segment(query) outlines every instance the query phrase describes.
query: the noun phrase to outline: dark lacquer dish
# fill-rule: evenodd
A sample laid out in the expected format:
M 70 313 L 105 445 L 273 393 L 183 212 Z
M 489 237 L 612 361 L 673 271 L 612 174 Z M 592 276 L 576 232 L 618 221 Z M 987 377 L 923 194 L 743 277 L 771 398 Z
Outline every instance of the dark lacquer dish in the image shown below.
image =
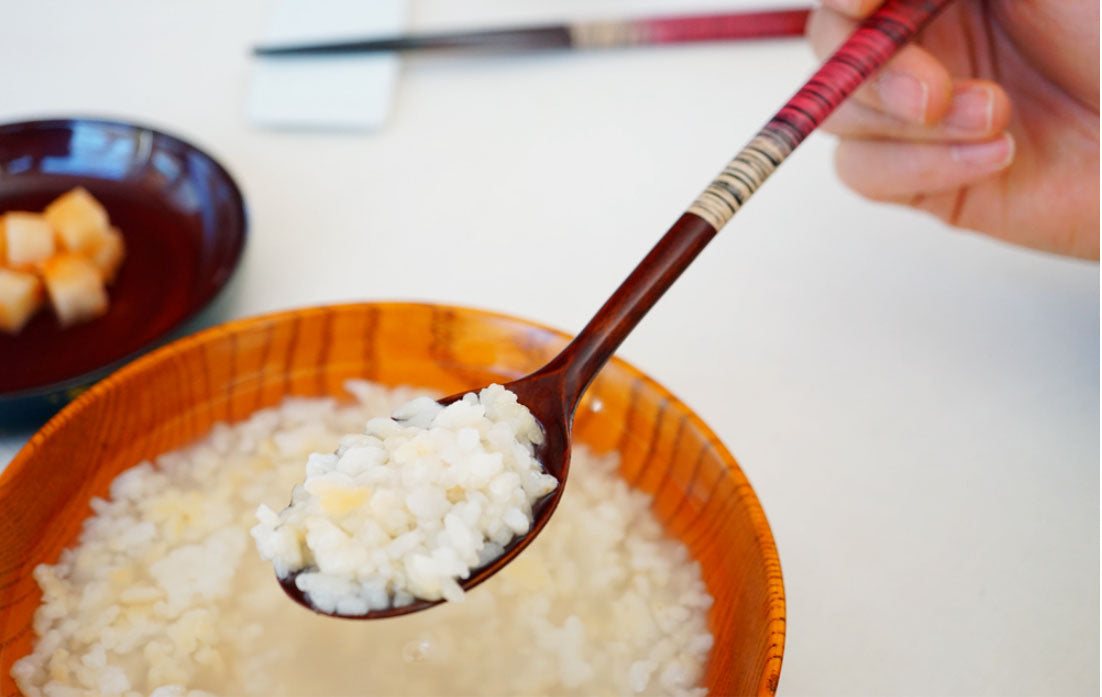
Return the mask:
M 110 304 L 106 314 L 88 322 L 63 328 L 51 312 L 40 312 L 16 335 L 0 334 L 0 424 L 34 423 L 64 405 L 76 393 L 166 337 L 172 329 L 207 305 L 226 284 L 242 255 L 246 234 L 246 215 L 241 191 L 223 166 L 198 148 L 176 137 L 140 125 L 92 119 L 63 119 L 31 121 L 0 126 L 0 213 L 15 210 L 41 211 L 56 196 L 81 185 L 103 204 L 125 241 L 126 257 L 109 292 Z

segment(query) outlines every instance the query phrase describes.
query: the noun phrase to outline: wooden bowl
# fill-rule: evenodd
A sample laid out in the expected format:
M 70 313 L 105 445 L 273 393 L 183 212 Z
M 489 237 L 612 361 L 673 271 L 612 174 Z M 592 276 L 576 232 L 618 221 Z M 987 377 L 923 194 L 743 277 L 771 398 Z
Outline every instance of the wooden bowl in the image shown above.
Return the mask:
M 126 241 L 127 255 L 109 292 L 110 304 L 107 314 L 89 322 L 63 329 L 51 311 L 40 311 L 17 336 L 0 333 L 0 365 L 16 369 L 0 369 L 0 424 L 39 424 L 82 389 L 165 338 L 172 329 L 207 305 L 227 282 L 240 259 L 246 236 L 246 215 L 241 192 L 226 170 L 209 155 L 183 140 L 143 126 L 82 118 L 22 122 L 0 126 L 0 213 L 10 210 L 41 211 L 52 199 L 76 186 L 84 186 L 103 204 Z
M 17 693 L 9 672 L 14 661 L 31 651 L 31 619 L 41 594 L 30 573 L 37 564 L 54 562 L 62 549 L 75 541 L 92 496 L 105 496 L 112 478 L 140 461 L 179 447 L 206 433 L 218 421 L 237 421 L 288 396 L 341 395 L 343 381 L 357 376 L 393 386 L 403 384 L 436 388 L 445 394 L 519 377 L 546 362 L 568 342 L 567 335 L 523 320 L 464 308 L 419 304 L 379 303 L 305 309 L 232 322 L 171 343 L 143 357 L 96 384 L 48 422 L 18 454 L 0 478 L 0 594 L 0 696 Z M 700 564 L 714 602 L 708 622 L 716 640 L 704 680 L 712 695 L 770 695 L 777 687 L 785 637 L 785 603 L 781 571 L 770 529 L 755 494 L 731 454 L 702 421 L 665 389 L 626 363 L 614 358 L 594 381 L 576 415 L 575 438 L 598 452 L 620 451 L 622 476 L 635 487 L 654 494 L 653 509 L 670 533 L 684 541 Z

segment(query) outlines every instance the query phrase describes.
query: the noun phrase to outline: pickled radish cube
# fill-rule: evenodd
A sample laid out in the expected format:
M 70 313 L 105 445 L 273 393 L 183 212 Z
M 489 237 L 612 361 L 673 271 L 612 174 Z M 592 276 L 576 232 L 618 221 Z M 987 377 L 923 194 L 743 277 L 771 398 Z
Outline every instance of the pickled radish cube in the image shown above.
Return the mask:
M 91 319 L 103 314 L 107 311 L 108 298 L 100 272 L 92 262 L 81 256 L 74 254 L 61 254 L 48 260 L 43 266 L 42 273 L 52 305 L 62 325 L 69 325 Z
M 28 212 L 10 212 L 3 216 L 3 223 L 7 261 L 8 266 L 17 269 L 29 268 L 42 264 L 55 253 L 55 241 L 53 229 L 42 215 Z
M 125 244 L 121 233 L 115 228 L 110 228 L 104 237 L 100 239 L 87 256 L 98 269 L 105 283 L 112 283 L 125 254 Z
M 34 274 L 0 268 L 0 330 L 10 333 L 18 333 L 42 304 L 42 290 L 40 281 Z
M 45 208 L 44 217 L 56 230 L 62 246 L 68 251 L 89 254 L 109 232 L 109 219 L 106 211 L 86 189 L 77 187 L 56 199 Z

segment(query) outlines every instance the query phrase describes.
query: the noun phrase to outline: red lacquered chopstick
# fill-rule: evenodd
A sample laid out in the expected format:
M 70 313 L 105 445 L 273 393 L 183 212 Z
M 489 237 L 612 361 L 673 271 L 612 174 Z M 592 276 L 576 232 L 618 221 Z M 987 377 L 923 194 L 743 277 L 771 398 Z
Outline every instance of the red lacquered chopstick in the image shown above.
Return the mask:
M 647 45 L 689 42 L 803 36 L 810 9 L 781 10 L 613 21 L 600 21 L 580 22 L 566 25 L 571 41 L 570 46 L 576 48 L 604 48 L 637 45 Z
M 800 36 L 804 31 L 810 10 L 803 8 L 782 10 L 605 21 L 590 21 L 527 27 L 477 30 L 375 38 L 319 44 L 254 47 L 254 54 L 261 56 L 339 54 L 450 49 L 509 50 L 560 48 L 584 49 L 691 42 Z

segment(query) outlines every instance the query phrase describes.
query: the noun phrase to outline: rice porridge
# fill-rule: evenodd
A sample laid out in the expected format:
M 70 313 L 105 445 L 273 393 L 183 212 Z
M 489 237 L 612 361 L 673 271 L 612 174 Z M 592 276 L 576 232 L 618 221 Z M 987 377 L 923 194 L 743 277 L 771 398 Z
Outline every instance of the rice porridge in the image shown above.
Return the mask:
M 343 436 L 336 453 L 314 453 L 307 458 L 305 482 L 293 489 L 292 504 L 278 514 L 262 503 L 257 512 L 259 524 L 251 530 L 262 558 L 273 560 L 277 575 L 283 579 L 298 571 L 293 581 L 314 607 L 326 612 L 352 616 L 411 603 L 414 598 L 460 602 L 465 595 L 457 580 L 469 578 L 471 571 L 501 556 L 507 543 L 529 531 L 533 521 L 532 505 L 558 486 L 556 478 L 543 472 L 533 453 L 544 437 L 539 423 L 513 393 L 496 383 L 444 407 L 429 397 L 417 398 L 399 407 L 390 418 L 379 416 L 368 421 L 365 433 Z
M 423 393 L 352 381 L 353 406 L 326 399 L 291 399 L 233 426 L 220 424 L 197 443 L 126 470 L 113 481 L 108 500 L 96 499 L 77 545 L 34 572 L 44 596 L 34 618 L 34 650 L 14 664 L 11 674 L 27 697 L 206 697 L 210 695 L 571 695 L 636 694 L 703 695 L 699 683 L 712 643 L 706 617 L 711 601 L 696 565 L 681 542 L 667 538 L 649 508 L 649 496 L 631 489 L 616 476 L 616 456 L 596 456 L 580 446 L 574 449 L 571 475 L 557 512 L 540 536 L 505 569 L 455 602 L 388 620 L 346 621 L 314 614 L 288 599 L 249 538 L 258 506 L 281 510 L 310 453 L 337 450 L 343 435 Z

